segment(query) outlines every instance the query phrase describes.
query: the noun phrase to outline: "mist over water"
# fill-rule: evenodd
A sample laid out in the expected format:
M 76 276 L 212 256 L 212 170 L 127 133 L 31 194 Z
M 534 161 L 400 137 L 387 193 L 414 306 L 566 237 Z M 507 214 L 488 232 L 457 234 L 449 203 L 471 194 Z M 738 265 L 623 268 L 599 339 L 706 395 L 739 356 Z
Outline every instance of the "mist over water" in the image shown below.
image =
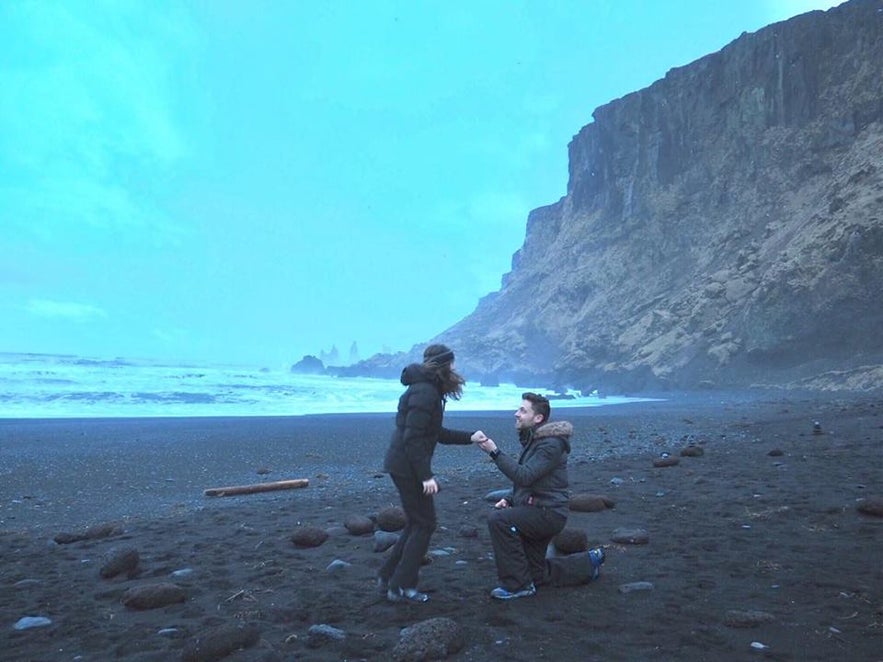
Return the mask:
M 0 353 L 0 418 L 92 418 L 117 417 L 250 416 L 284 416 L 345 413 L 393 413 L 403 387 L 397 380 L 301 375 L 284 370 L 190 363 L 186 365 L 127 359 L 108 360 L 66 355 Z M 462 400 L 449 402 L 448 411 L 515 411 L 523 391 L 532 390 L 549 395 L 554 393 L 546 389 L 502 384 L 498 387 L 487 387 L 467 382 Z M 641 398 L 610 397 L 584 397 L 554 401 L 555 408 L 577 406 L 590 407 L 645 400 Z

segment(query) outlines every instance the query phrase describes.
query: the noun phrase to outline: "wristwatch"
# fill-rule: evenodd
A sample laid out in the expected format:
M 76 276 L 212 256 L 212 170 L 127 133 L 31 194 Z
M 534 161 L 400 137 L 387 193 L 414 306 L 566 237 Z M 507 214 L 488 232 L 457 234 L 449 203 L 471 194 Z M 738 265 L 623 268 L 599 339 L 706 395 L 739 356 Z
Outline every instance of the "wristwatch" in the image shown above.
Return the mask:
M 495 448 L 494 450 L 489 453 L 489 455 L 492 460 L 496 460 L 496 459 L 501 453 L 500 449 L 499 448 Z

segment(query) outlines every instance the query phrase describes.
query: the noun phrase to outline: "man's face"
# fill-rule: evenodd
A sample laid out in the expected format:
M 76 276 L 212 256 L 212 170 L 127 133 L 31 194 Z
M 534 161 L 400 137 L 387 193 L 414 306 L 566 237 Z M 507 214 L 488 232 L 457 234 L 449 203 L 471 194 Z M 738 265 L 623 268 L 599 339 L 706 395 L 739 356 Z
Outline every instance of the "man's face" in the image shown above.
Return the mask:
M 528 429 L 533 427 L 542 421 L 542 416 L 534 412 L 533 405 L 529 400 L 522 400 L 521 404 L 515 413 L 516 425 L 516 430 Z

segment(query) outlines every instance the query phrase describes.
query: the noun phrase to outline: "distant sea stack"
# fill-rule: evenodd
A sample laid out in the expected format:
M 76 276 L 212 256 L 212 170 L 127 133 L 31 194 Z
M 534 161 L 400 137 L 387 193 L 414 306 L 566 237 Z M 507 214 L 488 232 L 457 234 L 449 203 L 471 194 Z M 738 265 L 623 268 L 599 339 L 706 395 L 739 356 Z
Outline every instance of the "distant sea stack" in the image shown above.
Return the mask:
M 883 387 L 883 134 L 883 1 L 853 0 L 826 12 L 811 12 L 740 37 L 719 51 L 672 71 L 651 86 L 600 107 L 570 143 L 567 194 L 557 202 L 530 212 L 523 246 L 516 253 L 499 291 L 482 298 L 474 313 L 435 338 L 457 348 L 458 367 L 474 381 L 491 374 L 503 381 L 535 381 L 616 392 L 674 389 L 768 387 L 869 390 Z M 391 366 L 388 354 L 359 364 L 369 370 Z M 396 355 L 393 362 L 400 367 L 409 358 Z

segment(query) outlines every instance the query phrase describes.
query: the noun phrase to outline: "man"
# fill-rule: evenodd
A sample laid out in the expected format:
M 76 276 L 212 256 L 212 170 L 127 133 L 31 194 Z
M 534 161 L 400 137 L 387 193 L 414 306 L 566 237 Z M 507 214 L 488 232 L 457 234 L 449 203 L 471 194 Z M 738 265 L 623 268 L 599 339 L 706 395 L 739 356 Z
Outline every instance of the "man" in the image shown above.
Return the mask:
M 549 422 L 551 411 L 548 399 L 538 394 L 523 393 L 521 405 L 515 413 L 516 427 L 522 447 L 518 460 L 503 453 L 490 437 L 477 445 L 488 453 L 496 465 L 513 483 L 512 494 L 498 501 L 488 523 L 500 585 L 491 592 L 492 599 L 508 600 L 535 595 L 537 585 L 568 586 L 582 584 L 598 578 L 605 556 L 602 548 L 595 548 L 583 553 L 546 559 L 547 545 L 565 528 L 569 507 L 567 462 L 573 428 L 569 421 Z

